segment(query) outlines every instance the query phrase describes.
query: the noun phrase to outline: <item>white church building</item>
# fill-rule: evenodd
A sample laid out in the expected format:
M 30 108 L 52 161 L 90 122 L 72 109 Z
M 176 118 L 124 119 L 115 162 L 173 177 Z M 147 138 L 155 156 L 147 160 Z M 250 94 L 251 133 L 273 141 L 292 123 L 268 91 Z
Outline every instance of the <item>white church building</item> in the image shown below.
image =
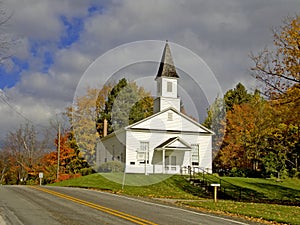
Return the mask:
M 203 171 L 212 172 L 212 138 L 213 132 L 184 114 L 180 112 L 180 99 L 177 93 L 177 88 L 179 77 L 173 62 L 170 49 L 168 42 L 166 42 L 156 78 L 157 86 L 157 96 L 154 102 L 154 114 L 151 116 L 112 133 L 102 138 L 97 146 L 96 163 L 100 165 L 106 162 L 113 161 L 119 161 L 124 164 L 126 173 L 163 174 L 187 174 L 190 168 L 194 171 Z

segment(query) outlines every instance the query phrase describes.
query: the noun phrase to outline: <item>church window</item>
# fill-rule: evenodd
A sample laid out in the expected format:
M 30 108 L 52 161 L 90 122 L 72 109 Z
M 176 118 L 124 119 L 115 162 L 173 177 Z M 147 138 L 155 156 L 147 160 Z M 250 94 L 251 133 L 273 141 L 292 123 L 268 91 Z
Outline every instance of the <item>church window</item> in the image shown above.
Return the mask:
M 149 142 L 142 142 L 144 141 L 140 142 L 140 151 L 144 152 L 148 151 L 149 147 Z
M 167 82 L 167 92 L 172 92 L 172 82 Z
M 192 160 L 192 165 L 197 166 L 199 165 L 199 145 L 197 144 L 192 144 L 191 147 L 192 147 L 192 151 L 191 153 L 192 155 L 191 154 Z
M 137 153 L 137 160 L 140 161 L 140 164 L 144 164 L 146 161 L 147 159 L 147 165 L 149 162 L 149 142 L 140 142 L 140 149 Z

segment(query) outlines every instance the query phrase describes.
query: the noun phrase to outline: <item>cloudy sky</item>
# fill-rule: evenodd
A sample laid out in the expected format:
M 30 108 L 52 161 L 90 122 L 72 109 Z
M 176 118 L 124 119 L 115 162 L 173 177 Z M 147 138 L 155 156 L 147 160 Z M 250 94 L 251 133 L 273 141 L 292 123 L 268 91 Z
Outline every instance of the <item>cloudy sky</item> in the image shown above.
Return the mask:
M 257 52 L 267 45 L 272 45 L 272 27 L 278 26 L 285 17 L 294 15 L 300 11 L 300 5 L 298 0 L 225 0 L 165 0 L 161 1 L 138 0 L 111 1 L 93 0 L 7 0 L 0 3 L 1 15 L 5 17 L 4 12 L 12 17 L 5 24 L 0 26 L 1 33 L 0 42 L 6 42 L 11 41 L 10 49 L 2 52 L 2 56 L 8 55 L 12 56 L 2 63 L 0 69 L 0 139 L 4 137 L 7 132 L 14 129 L 27 119 L 34 122 L 36 126 L 45 125 L 55 114 L 64 111 L 65 107 L 71 104 L 77 87 L 85 72 L 94 61 L 111 50 L 127 44 L 146 40 L 169 41 L 190 50 L 204 60 L 214 75 L 224 92 L 241 82 L 250 89 L 254 89 L 256 84 L 253 78 L 248 74 L 251 62 L 248 56 L 251 51 Z M 161 52 L 154 52 L 160 61 Z M 99 77 L 99 85 L 104 81 Z M 154 65 L 155 71 L 158 66 Z M 203 108 L 208 106 L 204 103 Z

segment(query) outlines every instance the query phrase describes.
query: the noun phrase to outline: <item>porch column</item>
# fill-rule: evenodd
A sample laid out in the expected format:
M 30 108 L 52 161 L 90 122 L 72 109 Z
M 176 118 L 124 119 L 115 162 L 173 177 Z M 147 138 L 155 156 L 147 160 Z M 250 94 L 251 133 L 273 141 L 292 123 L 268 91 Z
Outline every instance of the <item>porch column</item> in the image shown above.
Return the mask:
M 162 152 L 162 172 L 164 175 L 165 171 L 165 149 L 163 149 Z

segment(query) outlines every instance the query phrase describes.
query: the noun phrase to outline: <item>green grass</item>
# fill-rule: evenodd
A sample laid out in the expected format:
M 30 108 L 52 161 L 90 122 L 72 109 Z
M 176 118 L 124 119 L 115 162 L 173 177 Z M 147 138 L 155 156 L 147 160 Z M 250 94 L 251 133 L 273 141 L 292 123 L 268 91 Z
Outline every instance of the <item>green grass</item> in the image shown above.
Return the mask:
M 184 176 L 148 175 L 126 174 L 124 187 L 122 189 L 122 183 L 124 177 L 122 173 L 112 173 L 108 174 L 94 174 L 64 181 L 51 185 L 62 186 L 92 188 L 109 191 L 114 193 L 151 198 L 164 198 L 181 199 L 178 204 L 214 211 L 229 213 L 262 219 L 270 221 L 275 221 L 288 224 L 300 224 L 300 206 L 294 206 L 275 204 L 256 203 L 236 202 L 228 200 L 220 200 L 215 204 L 212 199 L 206 199 L 200 198 L 202 190 L 189 184 Z M 300 179 L 287 179 L 280 182 L 269 179 L 243 178 L 233 177 L 222 177 L 221 185 L 225 186 L 227 181 L 242 188 L 243 191 L 251 192 L 257 200 L 270 200 L 270 202 L 281 202 L 300 205 Z M 221 181 L 217 177 L 212 177 L 214 182 Z M 194 201 L 183 201 L 188 199 Z
M 254 203 L 237 202 L 231 201 L 219 200 L 216 204 L 212 201 L 204 201 L 199 201 L 185 202 L 181 202 L 181 204 L 202 209 L 210 210 L 214 212 L 219 211 L 233 214 L 238 215 L 242 215 L 247 217 L 256 218 L 262 219 L 270 221 L 275 221 L 280 223 L 289 224 L 300 225 L 300 208 L 296 206 L 287 206 L 274 204 Z
M 226 193 L 228 199 L 228 195 L 234 198 L 230 199 L 236 199 L 240 200 L 245 201 L 272 203 L 294 205 L 300 206 L 300 179 L 291 179 L 291 178 L 278 181 L 275 179 L 248 178 L 234 177 L 219 177 L 212 175 L 205 175 L 205 178 L 211 183 L 220 183 L 222 191 Z M 202 180 L 202 175 L 198 177 Z
M 273 179 L 246 178 L 231 177 L 227 177 L 223 179 L 233 184 L 241 187 L 247 191 L 252 191 L 255 195 L 256 198 L 260 197 L 267 200 L 274 201 L 285 201 L 296 202 L 300 203 L 300 179 L 286 179 L 279 182 Z
M 123 174 L 119 173 L 109 173 L 105 174 L 94 174 L 87 176 L 80 177 L 75 179 L 66 180 L 61 182 L 52 184 L 52 185 L 59 186 L 79 187 L 86 188 L 92 188 L 109 191 L 116 193 L 122 193 L 128 195 L 144 197 L 165 198 L 195 199 L 196 199 L 195 195 L 199 190 L 195 187 L 191 187 L 187 181 L 185 180 L 183 176 L 173 176 L 171 177 L 167 175 L 148 175 L 126 174 L 125 181 L 125 186 L 122 188 Z M 150 184 L 145 186 L 140 186 L 143 184 Z

